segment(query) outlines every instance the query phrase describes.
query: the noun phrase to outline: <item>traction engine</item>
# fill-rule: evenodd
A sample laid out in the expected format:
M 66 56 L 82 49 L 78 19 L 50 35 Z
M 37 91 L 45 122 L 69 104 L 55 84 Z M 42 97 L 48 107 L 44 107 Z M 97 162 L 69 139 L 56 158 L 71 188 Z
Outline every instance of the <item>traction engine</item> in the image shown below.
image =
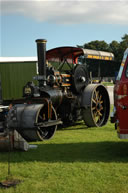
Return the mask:
M 12 107 L 9 111 L 7 116 L 8 128 L 12 129 L 16 129 L 22 136 L 22 137 L 28 141 L 46 140 L 51 138 L 54 134 L 56 130 L 58 125 L 68 125 L 73 123 L 79 120 L 84 120 L 85 124 L 89 127 L 100 127 L 106 124 L 109 118 L 110 106 L 109 96 L 107 91 L 105 87 L 101 84 L 92 84 L 90 80 L 88 75 L 86 63 L 82 63 L 80 62 L 82 58 L 88 58 L 102 60 L 112 60 L 112 53 L 102 52 L 96 51 L 73 47 L 62 47 L 56 48 L 46 51 L 46 40 L 42 39 L 35 40 L 37 44 L 38 62 L 38 75 L 35 77 L 33 82 L 29 82 L 24 86 L 23 91 L 23 98 L 14 100 L 12 103 Z M 33 83 L 34 81 L 39 84 Z

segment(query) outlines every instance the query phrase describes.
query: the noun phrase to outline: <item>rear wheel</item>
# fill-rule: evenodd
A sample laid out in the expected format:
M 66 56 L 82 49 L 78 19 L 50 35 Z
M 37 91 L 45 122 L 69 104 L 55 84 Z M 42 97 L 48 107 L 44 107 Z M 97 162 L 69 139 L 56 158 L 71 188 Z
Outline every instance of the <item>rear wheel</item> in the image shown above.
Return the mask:
M 90 127 L 97 126 L 102 126 L 106 124 L 108 120 L 109 116 L 110 108 L 110 103 L 109 96 L 107 90 L 103 85 L 99 84 L 98 85 L 94 84 L 89 84 L 85 89 L 82 97 L 82 113 L 83 119 L 86 125 Z

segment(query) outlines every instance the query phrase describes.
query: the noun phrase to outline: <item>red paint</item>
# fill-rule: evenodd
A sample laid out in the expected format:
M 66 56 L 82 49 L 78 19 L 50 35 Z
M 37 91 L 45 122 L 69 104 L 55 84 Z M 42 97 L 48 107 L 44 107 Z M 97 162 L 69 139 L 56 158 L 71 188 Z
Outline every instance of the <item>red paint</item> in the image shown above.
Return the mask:
M 114 88 L 114 104 L 116 108 L 116 122 L 118 119 L 119 123 L 119 128 L 118 132 L 120 132 L 120 134 L 128 134 L 128 74 L 126 77 L 126 71 L 128 68 L 128 49 L 125 53 L 125 58 L 124 56 L 122 63 L 123 61 L 124 65 L 123 70 L 121 75 L 120 80 L 117 80 Z M 126 54 L 127 52 L 127 56 Z

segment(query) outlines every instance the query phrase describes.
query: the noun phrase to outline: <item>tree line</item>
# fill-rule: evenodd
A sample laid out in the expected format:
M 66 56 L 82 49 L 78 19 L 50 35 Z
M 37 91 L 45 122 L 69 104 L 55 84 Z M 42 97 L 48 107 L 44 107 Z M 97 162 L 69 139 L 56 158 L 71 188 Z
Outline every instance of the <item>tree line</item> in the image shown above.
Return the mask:
M 100 67 L 100 73 L 102 77 L 111 77 L 115 76 L 115 75 L 118 71 L 122 60 L 125 49 L 128 48 L 128 34 L 125 34 L 121 39 L 121 41 L 119 42 L 115 40 L 114 40 L 110 43 L 109 44 L 104 41 L 100 41 L 98 40 L 92 41 L 88 43 L 85 43 L 83 46 L 77 45 L 77 47 L 88 49 L 92 49 L 95 50 L 111 52 L 113 53 L 115 57 L 113 62 L 103 61 L 101 62 Z M 98 76 L 99 62 L 100 61 L 92 60 L 88 60 L 87 63 L 88 70 L 92 72 L 93 76 Z

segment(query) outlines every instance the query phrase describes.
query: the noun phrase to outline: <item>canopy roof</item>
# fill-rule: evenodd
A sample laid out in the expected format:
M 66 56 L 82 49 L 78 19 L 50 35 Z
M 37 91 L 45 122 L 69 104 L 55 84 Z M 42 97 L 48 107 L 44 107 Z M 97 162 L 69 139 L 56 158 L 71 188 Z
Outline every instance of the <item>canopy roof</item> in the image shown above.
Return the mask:
M 54 58 L 59 58 L 60 60 L 64 58 L 72 59 L 72 58 L 74 59 L 81 55 L 84 55 L 83 50 L 81 48 L 71 47 L 58 47 L 47 51 L 46 56 L 47 59 Z
M 107 60 L 113 60 L 114 58 L 114 54 L 109 52 L 100 51 L 88 49 L 79 48 L 75 47 L 58 47 L 47 51 L 46 57 L 48 61 L 51 58 L 59 58 L 61 60 L 65 58 L 69 59 L 73 59 L 74 60 L 78 57 L 82 55 L 86 56 L 84 57 L 90 59 Z

